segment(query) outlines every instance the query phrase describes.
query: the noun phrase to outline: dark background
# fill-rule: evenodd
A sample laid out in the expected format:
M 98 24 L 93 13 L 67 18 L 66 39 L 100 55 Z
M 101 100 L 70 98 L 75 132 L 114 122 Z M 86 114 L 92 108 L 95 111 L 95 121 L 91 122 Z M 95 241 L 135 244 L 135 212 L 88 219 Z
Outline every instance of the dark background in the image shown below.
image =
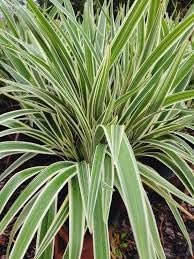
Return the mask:
M 194 3 L 194 0 L 169 0 L 168 12 L 171 14 L 176 7 L 176 11 L 179 12 L 179 11 L 185 13 L 185 11 L 189 8 L 192 3 Z M 85 0 L 71 0 L 72 3 L 77 13 L 78 12 L 82 12 Z M 134 0 L 113 0 L 115 9 L 116 10 L 119 3 L 125 3 L 129 1 L 130 1 L 132 4 Z M 49 0 L 37 0 L 41 5 L 44 4 L 49 4 Z M 103 0 L 93 0 L 94 2 L 94 4 L 102 4 L 103 2 Z

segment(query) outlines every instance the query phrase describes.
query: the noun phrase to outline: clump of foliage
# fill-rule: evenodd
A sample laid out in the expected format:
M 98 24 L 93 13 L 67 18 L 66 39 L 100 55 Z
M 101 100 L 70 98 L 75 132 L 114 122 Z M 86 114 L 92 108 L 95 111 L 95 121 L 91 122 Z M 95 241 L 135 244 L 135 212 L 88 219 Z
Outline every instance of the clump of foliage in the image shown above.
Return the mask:
M 20 105 L 21 109 L 0 115 L 0 122 L 6 129 L 0 132 L 0 138 L 13 134 L 23 134 L 29 136 L 29 141 L 0 141 L 0 159 L 13 155 L 20 155 L 0 176 L 0 180 L 12 176 L 0 193 L 0 208 L 3 209 L 14 192 L 22 183 L 29 182 L 0 222 L 0 233 L 2 233 L 11 221 L 17 216 L 11 235 L 7 253 L 10 259 L 22 259 L 33 237 L 37 236 L 36 258 L 53 258 L 54 237 L 65 222 L 69 219 L 69 243 L 63 258 L 80 259 L 84 236 L 87 229 L 92 233 L 95 258 L 110 258 L 108 228 L 109 213 L 114 189 L 118 190 L 125 204 L 134 235 L 140 258 L 165 258 L 153 212 L 144 186 L 148 186 L 166 200 L 188 244 L 192 254 L 192 247 L 187 230 L 181 217 L 180 211 L 189 214 L 181 205 L 181 200 L 194 206 L 194 175 L 188 163 L 194 163 L 194 154 L 190 144 L 194 144 L 194 138 L 181 130 L 186 128 L 193 129 L 194 119 L 194 112 L 186 102 L 194 97 L 194 90 L 189 87 L 194 61 L 194 55 L 191 39 L 194 26 L 194 14 L 190 13 L 180 22 L 172 20 L 166 12 L 166 2 L 158 0 L 137 0 L 130 8 L 126 5 L 114 16 L 112 2 L 106 3 L 94 13 L 92 0 L 86 2 L 82 19 L 76 17 L 69 0 L 51 0 L 53 7 L 46 12 L 36 5 L 33 0 L 28 0 L 27 6 L 19 5 L 16 0 L 0 1 L 0 8 L 5 18 L 4 25 L 0 31 L 0 46 L 8 61 L 0 63 L 13 79 L 0 78 L 6 85 L 0 88 L 0 93 L 17 101 Z M 178 189 L 163 177 L 163 171 L 159 172 L 140 161 L 146 157 L 151 157 L 166 165 L 179 179 L 185 187 L 188 194 Z M 20 171 L 19 167 L 33 157 L 42 154 L 57 157 L 59 161 L 48 165 L 30 167 Z M 60 191 L 68 184 L 68 193 L 59 209 L 57 206 Z

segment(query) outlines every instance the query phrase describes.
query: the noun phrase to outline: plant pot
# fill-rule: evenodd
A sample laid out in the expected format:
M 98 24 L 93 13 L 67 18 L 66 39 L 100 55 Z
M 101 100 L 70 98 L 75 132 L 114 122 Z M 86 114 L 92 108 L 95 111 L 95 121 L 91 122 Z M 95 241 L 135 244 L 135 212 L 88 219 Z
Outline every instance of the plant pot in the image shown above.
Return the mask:
M 66 226 L 63 226 L 56 237 L 55 242 L 55 259 L 62 259 L 64 253 L 67 246 L 69 240 L 69 236 L 68 229 Z M 92 259 L 94 258 L 93 251 L 93 242 L 92 237 L 91 235 L 87 233 L 84 238 L 83 248 L 81 256 L 81 259 Z
M 111 240 L 112 234 L 112 228 L 111 226 L 117 224 L 119 221 L 121 216 L 125 213 L 126 209 L 124 204 L 118 192 L 119 191 L 115 191 L 113 197 L 113 201 L 111 205 L 111 207 L 109 219 L 110 227 L 109 225 L 109 236 Z M 55 259 L 62 259 L 64 253 L 66 248 L 69 241 L 69 233 L 67 225 L 64 225 L 60 230 L 56 237 L 55 242 Z M 89 234 L 87 231 L 84 238 L 82 254 L 81 255 L 81 259 L 92 259 L 94 258 L 93 251 L 93 244 L 92 235 Z

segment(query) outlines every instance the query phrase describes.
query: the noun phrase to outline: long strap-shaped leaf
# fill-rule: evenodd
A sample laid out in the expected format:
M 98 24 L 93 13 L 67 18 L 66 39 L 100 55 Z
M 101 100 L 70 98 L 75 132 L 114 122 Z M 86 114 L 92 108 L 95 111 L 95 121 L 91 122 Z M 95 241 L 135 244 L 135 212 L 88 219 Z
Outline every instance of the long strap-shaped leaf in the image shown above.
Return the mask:
M 87 36 L 85 32 L 78 22 L 77 22 L 76 18 L 69 13 L 67 9 L 63 7 L 63 5 L 58 1 L 60 0 L 50 0 L 60 12 L 64 13 L 64 14 L 72 24 L 73 25 L 74 25 L 79 32 L 80 34 L 83 38 L 84 42 L 85 42 L 92 53 L 93 57 L 94 56 L 97 63 L 100 63 L 99 57 L 98 57 L 97 53 L 94 48 Z
M 58 199 L 55 199 L 50 207 L 48 211 L 44 217 L 39 227 L 37 237 L 37 243 L 36 241 L 37 248 L 40 244 L 44 238 L 45 234 L 46 235 L 49 228 L 56 214 L 57 200 Z M 40 259 L 53 259 L 54 253 L 54 239 L 53 239 L 39 258 Z
M 85 223 L 85 218 L 82 200 L 80 191 L 79 187 L 79 183 L 77 177 L 72 179 L 71 179 L 69 183 L 69 230 L 70 228 L 69 237 L 69 259 L 80 258 L 83 244 Z
M 106 50 L 104 59 L 99 69 L 97 74 L 93 85 L 93 89 L 91 93 L 90 101 L 91 109 L 91 116 L 94 116 L 94 118 L 98 118 L 102 113 L 103 105 L 107 90 L 108 78 L 109 74 L 110 50 L 109 45 Z
M 183 38 L 183 36 L 189 32 L 193 26 L 194 24 L 194 15 L 191 15 L 188 17 L 182 22 L 178 25 L 177 25 L 175 29 L 164 38 L 158 46 L 146 60 L 137 72 L 130 85 L 130 89 L 122 96 L 117 100 L 118 104 L 120 101 L 121 98 L 122 100 L 121 104 L 124 100 L 126 101 L 132 94 L 136 92 L 141 88 L 141 84 L 139 84 L 148 71 L 152 68 L 155 63 L 164 56 L 164 55 L 178 40 Z M 165 62 L 165 58 L 160 65 L 161 67 Z
M 148 37 L 151 31 L 154 26 L 154 24 L 156 17 L 158 13 L 157 13 L 159 8 L 161 4 L 161 1 L 159 0 L 151 0 L 150 3 L 148 14 L 147 21 L 146 36 Z
M 148 71 L 170 48 L 174 44 L 187 33 L 190 31 L 194 24 L 194 15 L 191 15 L 187 18 L 181 23 L 170 33 L 166 36 L 158 46 L 146 60 L 142 65 L 141 67 L 134 78 L 130 86 L 132 90 L 135 86 L 135 88 L 138 88 L 138 85 L 141 80 L 143 75 L 145 75 Z
M 26 181 L 33 176 L 34 176 L 40 172 L 44 167 L 31 167 L 33 168 L 28 168 L 21 171 L 13 176 L 6 184 L 2 189 L 0 192 L 0 198 L 1 196 L 0 203 L 0 214 L 3 209 L 5 205 L 11 196 L 14 192 L 22 183 Z
M 48 183 L 40 195 L 37 199 L 27 217 L 23 226 L 18 235 L 17 239 L 9 257 L 10 259 L 23 258 L 24 255 L 32 239 L 35 234 L 39 224 L 44 217 L 46 213 L 50 207 L 53 201 L 56 197 L 59 192 L 69 179 L 75 175 L 76 171 L 76 167 L 74 166 L 69 166 L 71 167 L 67 168 L 62 172 L 53 178 L 53 180 Z
M 89 191 L 90 182 L 90 178 L 89 165 L 84 161 L 80 163 L 79 162 L 77 167 L 78 174 L 78 178 L 80 191 L 82 199 L 83 208 L 84 208 L 85 215 L 87 218 L 87 207 Z
M 120 54 L 122 51 L 124 46 L 125 46 L 136 27 L 139 21 L 144 13 L 145 10 L 149 1 L 147 0 L 137 0 L 130 9 L 118 32 L 117 33 L 114 38 L 111 45 L 111 64 L 113 64 L 116 59 Z
M 92 164 L 91 177 L 88 196 L 87 210 L 87 214 L 88 226 L 90 230 L 91 232 L 92 230 L 91 228 L 92 224 L 92 218 L 94 211 L 95 206 L 98 195 L 98 193 L 100 186 L 102 176 L 102 172 L 105 154 L 106 149 L 106 145 L 101 145 L 101 144 L 97 146 L 94 156 L 93 162 Z
M 138 163 L 138 166 L 140 171 L 143 176 L 152 182 L 160 186 L 167 191 L 171 193 L 182 200 L 192 205 L 194 205 L 194 199 L 183 193 L 183 192 L 176 188 L 176 187 L 166 180 L 155 171 L 151 168 L 147 166 L 142 164 L 143 163 Z
M 37 155 L 32 153 L 25 153 L 25 154 L 21 156 L 16 160 L 8 167 L 7 168 L 4 172 L 0 174 L 0 181 L 1 181 L 9 175 L 14 171 L 20 166 L 25 163 L 25 162 L 29 160 L 35 156 Z
M 9 24 L 9 28 L 11 29 L 14 34 L 18 36 L 18 32 L 16 23 L 12 12 L 5 3 L 4 1 L 1 1 L 0 8 L 1 11 L 6 18 L 7 23 Z
M 110 208 L 111 206 L 113 190 L 114 178 L 114 167 L 112 159 L 107 155 L 105 156 L 104 165 L 103 175 L 102 192 L 102 198 L 103 214 L 104 222 L 107 223 L 108 221 Z
M 167 150 L 165 150 L 164 154 L 163 154 L 159 152 L 155 152 L 150 156 L 155 158 L 158 160 L 170 169 L 179 179 L 186 188 L 191 195 L 193 192 L 193 187 L 189 182 L 186 176 L 187 174 L 192 176 L 192 170 L 183 159 L 180 158 L 180 156 L 170 156 Z M 147 154 L 146 155 L 147 157 Z M 148 156 L 149 158 L 149 155 Z
M 141 259 L 152 258 L 151 254 L 150 243 L 148 240 L 150 235 L 150 232 L 148 222 L 148 213 L 145 200 L 143 187 L 141 181 L 139 172 L 133 151 L 127 138 L 123 132 L 119 151 L 117 150 L 119 156 L 113 156 L 118 178 L 121 186 L 122 194 L 131 224 L 136 242 L 139 254 Z M 117 141 L 118 140 L 113 137 L 117 131 L 121 132 L 122 126 L 111 126 L 107 127 L 103 127 L 110 149 L 111 153 L 113 154 L 116 152 L 112 149 Z
M 18 233 L 18 232 L 21 227 L 34 203 L 36 199 L 39 194 L 39 192 L 37 192 L 33 197 L 23 208 L 19 215 L 18 215 L 13 227 L 12 228 L 9 238 L 9 242 L 7 248 L 6 254 L 7 258 L 9 258 L 10 250 L 11 252 L 12 245 L 14 242 L 16 233 Z
M 165 100 L 164 105 L 164 107 L 179 103 L 180 102 L 186 101 L 189 100 L 194 99 L 194 90 L 187 90 L 183 92 L 178 92 L 168 96 Z
M 175 206 L 172 204 L 167 202 L 168 205 L 178 225 L 187 242 L 189 249 L 190 252 L 193 257 L 193 252 L 192 245 L 189 234 L 182 218 L 179 211 L 176 206 Z
M 155 93 L 151 99 L 150 104 L 149 110 L 149 114 L 153 112 L 158 110 L 164 102 L 165 99 L 168 94 L 171 87 L 175 79 L 177 72 L 186 49 L 188 46 L 188 40 L 187 39 L 181 47 L 177 54 L 170 67 L 164 82 L 162 84 L 158 84 L 158 87 L 155 88 Z
M 31 137 L 35 137 L 44 143 L 48 145 L 53 145 L 53 143 L 49 138 L 48 140 L 48 136 L 44 133 L 42 131 L 31 128 L 27 126 L 28 127 L 22 127 L 10 129 L 4 130 L 0 132 L 0 138 L 13 134 L 23 134 L 27 135 Z
M 160 239 L 154 214 L 152 210 L 151 205 L 147 196 L 146 192 L 144 190 L 144 195 L 145 197 L 148 214 L 148 217 L 150 229 L 150 241 L 152 242 L 151 246 L 153 251 L 152 252 L 153 259 L 156 258 L 156 252 L 160 259 L 166 258 L 165 257 L 164 253 Z M 115 180 L 115 185 L 120 193 L 122 198 L 124 199 L 123 197 L 123 193 L 117 175 L 116 176 L 114 180 Z
M 26 116 L 26 115 L 38 113 L 39 112 L 34 111 L 36 110 L 30 109 L 23 109 L 21 110 L 17 110 L 9 112 L 3 113 L 5 114 L 0 115 L 0 124 L 2 124 L 9 120 L 17 118 L 17 117 Z M 0 89 L 0 93 L 1 95 L 1 91 Z
M 0 234 L 6 228 L 9 223 L 17 213 L 30 198 L 49 180 L 62 170 L 63 170 L 73 164 L 67 162 L 61 161 L 63 162 L 58 162 L 51 165 L 47 167 L 43 170 L 38 175 L 24 190 L 19 196 L 8 211 L 4 217 L 0 222 Z
M 160 239 L 159 233 L 157 227 L 156 220 L 154 214 L 152 210 L 152 208 L 146 193 L 145 192 L 146 206 L 147 204 L 148 216 L 149 222 L 151 234 L 151 238 L 153 243 L 153 247 L 155 250 L 155 251 L 159 256 L 159 258 L 164 259 L 165 259 L 165 255 L 164 252 Z
M 187 47 L 187 42 L 182 46 L 172 62 L 172 64 L 166 77 L 164 82 L 161 83 L 159 80 L 158 84 L 154 87 L 154 93 L 153 91 L 151 97 L 149 97 L 149 102 L 144 99 L 147 102 L 145 103 L 147 104 L 142 108 L 146 110 L 146 106 L 147 105 L 147 111 L 149 114 L 153 112 L 158 110 L 159 108 L 163 103 L 168 93 L 170 88 L 173 83 L 179 66 L 186 47 Z M 129 109 L 128 107 L 120 120 L 122 124 L 123 123 L 129 118 L 131 108 L 129 105 Z M 149 123 L 148 126 L 153 121 L 155 117 L 157 118 L 157 116 L 156 116 L 152 118 L 151 118 Z M 136 106 L 138 110 L 139 107 Z M 146 131 L 146 129 L 143 130 Z
M 189 160 L 187 157 L 187 153 L 182 151 L 181 149 L 171 146 L 173 145 L 159 141 L 153 140 L 149 142 L 153 144 L 154 144 L 153 147 L 159 149 L 170 157 L 173 163 L 178 166 L 178 167 L 181 171 L 183 176 L 184 176 L 187 181 L 185 181 L 186 187 L 192 192 L 190 193 L 194 193 L 194 177 L 191 169 L 185 161 L 186 160 L 190 161 Z M 192 155 L 192 159 L 194 156 L 194 155 Z M 188 155 L 189 157 L 189 152 Z
M 63 225 L 66 220 L 67 220 L 69 212 L 68 199 L 69 198 L 66 198 L 61 206 L 54 219 L 51 225 L 47 231 L 47 232 L 39 247 L 38 247 L 36 255 L 34 259 L 38 259 L 39 257 L 44 251 L 50 243 L 54 238 L 57 233 L 58 233 L 60 229 Z
M 49 149 L 44 146 L 41 146 L 41 145 L 28 142 L 20 141 L 5 141 L 0 143 L 0 153 L 9 152 L 23 153 L 27 152 L 31 153 L 46 154 L 54 154 L 54 152 L 53 152 Z
M 109 237 L 108 232 L 108 226 L 107 221 L 105 224 L 103 217 L 102 195 L 102 194 L 101 190 L 99 190 L 98 195 L 95 206 L 93 217 L 93 238 L 94 254 L 94 258 L 97 259 L 101 258 L 106 259 L 110 259 Z

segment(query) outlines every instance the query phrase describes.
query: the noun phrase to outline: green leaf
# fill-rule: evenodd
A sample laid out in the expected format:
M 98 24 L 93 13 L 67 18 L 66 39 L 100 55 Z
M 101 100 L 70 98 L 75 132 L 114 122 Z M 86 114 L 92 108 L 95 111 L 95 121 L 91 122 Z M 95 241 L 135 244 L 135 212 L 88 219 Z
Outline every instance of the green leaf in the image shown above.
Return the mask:
M 105 224 L 103 217 L 103 213 L 102 198 L 101 190 L 99 190 L 97 198 L 93 215 L 93 240 L 94 254 L 94 258 L 96 259 L 101 258 L 106 259 L 110 259 L 110 253 L 109 240 L 108 225 L 107 221 Z
M 72 165 L 72 163 L 64 162 L 57 162 L 47 167 L 37 176 L 34 179 L 23 191 L 12 205 L 6 214 L 0 222 L 0 233 L 4 232 L 3 231 L 21 208 L 43 185 L 58 173 L 71 165 Z
M 127 138 L 125 134 L 122 135 L 122 139 L 119 150 L 117 150 L 118 156 L 115 157 L 113 147 L 116 141 L 118 140 L 113 137 L 115 136 L 114 131 L 120 131 L 120 126 L 111 126 L 109 127 L 103 127 L 110 149 L 112 155 L 113 155 L 114 159 L 113 161 L 116 168 L 117 174 L 122 191 L 121 196 L 123 197 L 128 214 L 129 218 L 133 231 L 139 254 L 141 258 L 151 258 L 151 251 L 150 242 L 148 242 L 150 233 L 148 222 L 148 217 L 143 187 L 141 182 L 140 175 L 135 158 L 133 151 Z M 142 234 L 142 229 L 144 230 Z
M 185 172 L 192 175 L 189 167 L 185 166 L 185 164 L 179 156 L 179 159 L 173 159 L 169 156 L 166 156 L 167 152 L 164 154 L 157 152 L 153 152 L 155 153 L 150 154 L 150 156 L 155 158 L 168 167 L 179 179 L 182 183 L 192 195 L 193 190 L 192 192 L 192 188 L 193 189 L 190 185 L 186 177 L 185 176 Z M 149 157 L 149 154 L 146 154 L 144 155 Z M 161 173 L 162 175 L 162 172 Z
M 16 241 L 13 247 L 9 258 L 11 259 L 18 258 L 22 258 L 24 255 L 31 241 L 37 230 L 39 224 L 46 214 L 52 203 L 61 189 L 69 180 L 71 178 L 75 175 L 76 171 L 75 165 L 65 169 L 51 180 L 45 187 L 35 202 L 24 223 L 19 233 Z
M 153 249 L 154 249 L 156 254 L 161 258 L 165 259 L 166 258 L 164 252 L 160 239 L 160 235 L 159 234 L 155 217 L 153 211 L 151 207 L 151 205 L 146 194 L 145 192 L 145 195 L 146 202 L 148 213 L 148 217 L 150 229 L 150 238 L 152 239 L 153 245 Z
M 80 258 L 83 244 L 85 228 L 85 218 L 82 201 L 77 177 L 72 179 L 69 182 L 69 259 Z
M 54 238 L 64 224 L 68 217 L 69 213 L 68 198 L 66 198 L 62 204 L 60 208 L 54 218 L 50 226 L 47 230 L 47 232 L 44 237 L 41 243 L 38 248 L 34 259 L 38 259 L 48 246 L 50 243 Z
M 17 26 L 14 19 L 13 20 L 13 16 L 11 12 L 11 11 L 4 2 L 5 1 L 1 1 L 0 8 L 0 9 L 5 17 L 7 22 L 8 22 L 9 26 L 9 29 L 10 27 L 12 31 L 17 37 L 18 35 L 18 33 Z
M 90 101 L 91 111 L 92 112 L 91 117 L 93 114 L 94 118 L 98 118 L 102 113 L 103 107 L 104 102 L 108 86 L 108 81 L 110 65 L 110 48 L 108 45 L 105 54 L 105 56 L 103 60 L 103 62 L 99 68 L 93 85 L 93 89 L 91 93 Z
M 9 242 L 7 248 L 6 255 L 8 259 L 9 257 L 10 251 L 14 242 L 14 238 L 16 234 L 21 227 L 29 212 L 37 197 L 39 193 L 38 191 L 38 193 L 34 195 L 32 199 L 26 204 L 19 215 L 18 215 L 10 234 L 9 238 Z
M 150 5 L 148 11 L 147 26 L 146 30 L 147 38 L 150 33 L 153 27 L 154 27 L 154 23 L 156 18 L 158 14 L 158 9 L 159 9 L 161 4 L 162 4 L 160 0 L 151 0 L 149 4 Z
M 9 181 L 4 186 L 1 190 L 0 193 L 1 198 L 0 201 L 0 214 L 3 209 L 5 205 L 9 199 L 19 186 L 33 176 L 36 176 L 39 172 L 43 170 L 44 169 L 43 165 L 42 167 L 38 166 L 40 167 L 36 167 L 28 168 L 23 170 L 11 177 Z
M 104 161 L 105 153 L 106 149 L 106 145 L 101 145 L 101 144 L 96 147 L 96 148 L 93 160 L 92 162 L 91 177 L 89 188 L 88 196 L 87 211 L 87 216 L 88 226 L 90 229 L 91 232 L 92 230 L 91 228 L 92 224 L 92 215 L 93 215 L 97 197 L 101 182 L 102 177 L 102 173 Z
M 191 242 L 190 237 L 184 222 L 181 216 L 179 211 L 176 206 L 174 206 L 171 204 L 167 202 L 168 205 L 178 225 L 188 244 L 189 248 L 190 254 L 193 255 L 192 243 Z
M 188 152 L 188 156 L 187 158 L 187 153 L 182 151 L 182 150 L 175 146 L 165 143 L 157 141 L 153 141 L 152 139 L 151 143 L 152 141 L 154 147 L 159 149 L 166 154 L 167 154 L 167 157 L 170 157 L 171 161 L 176 165 L 175 169 L 177 166 L 182 174 L 183 175 L 179 175 L 179 170 L 175 170 L 175 173 L 177 173 L 177 176 L 181 179 L 183 183 L 187 188 L 189 192 L 194 193 L 194 179 L 193 174 L 191 169 L 185 161 L 185 159 L 187 159 L 191 158 L 192 161 L 193 156 L 190 156 Z
M 44 217 L 39 227 L 37 237 L 37 241 L 36 243 L 37 249 L 44 238 L 45 234 L 46 235 L 49 228 L 55 216 L 56 212 L 57 203 L 56 202 L 56 198 L 55 200 Z M 43 253 L 39 258 L 40 259 L 53 259 L 54 253 L 54 238 L 52 241 L 47 247 Z
M 3 114 L 0 115 L 0 124 L 4 124 L 6 121 L 14 119 L 18 117 L 24 116 L 37 113 L 38 112 L 32 109 L 23 109 L 21 110 L 17 110 L 9 112 L 7 112 Z M 1 88 L 0 90 L 1 92 Z
M 25 154 L 21 156 L 8 166 L 5 171 L 3 171 L 0 175 L 0 181 L 1 181 L 11 174 L 14 171 L 23 164 L 35 156 L 37 154 L 26 153 Z
M 158 60 L 162 58 L 167 51 L 180 39 L 183 38 L 184 35 L 189 33 L 194 24 L 194 15 L 189 15 L 186 19 L 176 26 L 174 30 L 167 35 L 160 43 L 151 54 L 145 61 L 141 66 L 137 72 L 129 86 L 130 91 L 129 91 L 124 94 L 125 98 L 126 99 L 127 99 L 141 87 L 140 83 L 141 81 L 147 73 L 154 65 Z M 162 65 L 165 61 L 165 59 L 163 59 L 161 65 L 160 63 L 160 68 Z M 155 73 L 157 72 L 156 70 Z M 124 97 L 119 97 L 122 98 Z
M 108 189 L 107 190 L 106 186 L 102 185 L 102 198 L 103 216 L 104 222 L 107 223 L 108 221 L 110 208 L 112 200 L 113 189 L 114 179 L 114 167 L 112 159 L 107 154 L 105 157 L 104 163 L 103 176 L 103 183 L 107 185 L 110 188 Z
M 112 41 L 111 46 L 111 65 L 113 65 L 115 61 L 122 51 L 124 47 L 128 41 L 135 29 L 138 23 L 145 11 L 148 3 L 150 1 L 142 0 L 136 0 L 133 5 L 128 12 L 123 22 L 115 36 Z
M 184 91 L 178 92 L 168 96 L 165 100 L 164 105 L 164 107 L 179 103 L 180 102 L 186 101 L 190 100 L 194 98 L 194 90 L 188 90 Z
M 89 165 L 84 161 L 80 163 L 78 163 L 78 178 L 80 191 L 82 199 L 83 208 L 84 208 L 85 215 L 87 218 L 87 208 L 89 191 L 90 181 L 91 181 L 90 176 Z
M 161 84 L 159 83 L 157 88 L 155 88 L 155 92 L 149 103 L 150 107 L 148 107 L 149 114 L 150 113 L 157 111 L 162 105 L 172 86 L 174 81 L 179 67 L 184 54 L 186 49 L 188 46 L 188 41 L 187 39 L 181 47 L 174 59 L 171 66 L 170 67 L 168 72 L 164 79 L 164 82 Z
M 156 184 L 160 186 L 164 189 L 182 200 L 192 205 L 194 205 L 194 199 L 185 194 L 170 183 L 162 177 L 155 171 L 151 168 L 147 166 L 142 164 L 143 163 L 138 163 L 138 166 L 140 171 L 142 175 L 150 180 Z
M 47 154 L 54 155 L 54 152 L 51 150 L 45 147 L 38 144 L 32 143 L 32 142 L 14 141 L 5 141 L 0 143 L 0 153 L 5 152 L 12 152 L 23 153 L 27 152 L 34 153 L 43 154 Z

